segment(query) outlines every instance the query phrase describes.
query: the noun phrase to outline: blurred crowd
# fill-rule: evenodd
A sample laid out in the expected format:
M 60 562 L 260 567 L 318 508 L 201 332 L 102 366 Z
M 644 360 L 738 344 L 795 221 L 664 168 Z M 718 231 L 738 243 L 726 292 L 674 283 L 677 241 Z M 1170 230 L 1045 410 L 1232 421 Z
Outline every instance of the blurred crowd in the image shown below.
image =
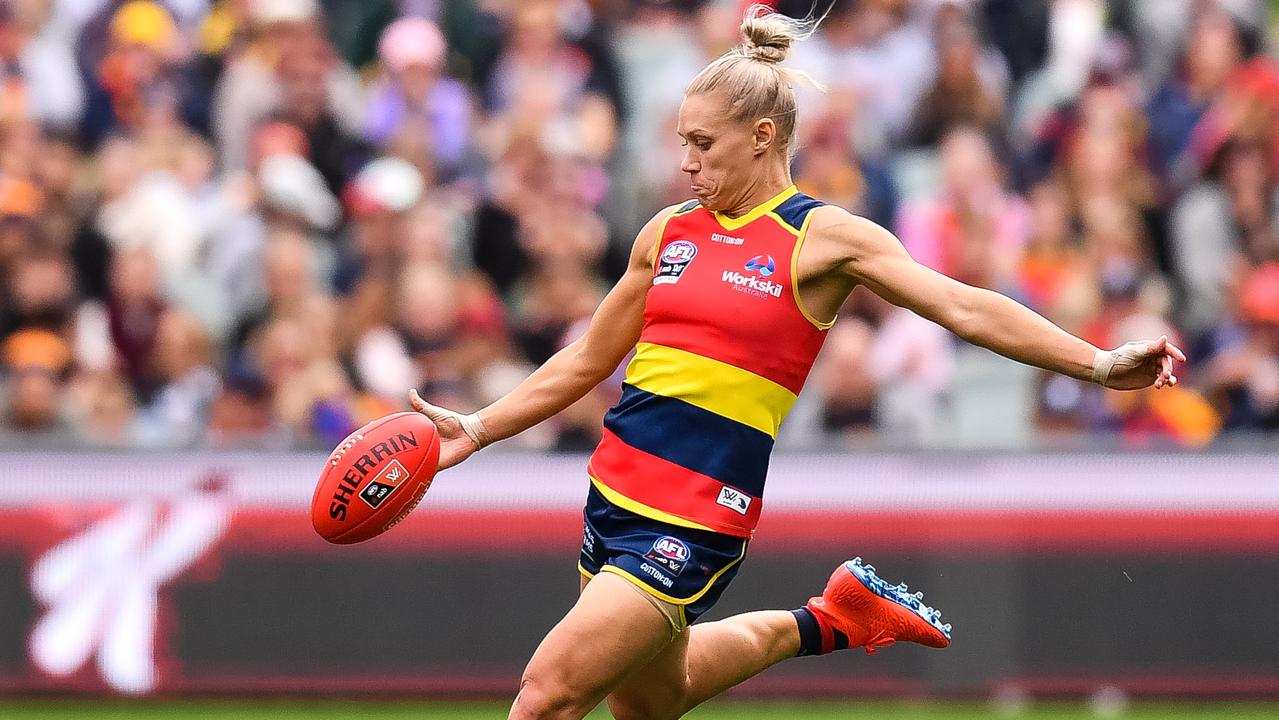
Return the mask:
M 280 448 L 329 446 L 369 419 L 404 408 L 410 386 L 439 404 L 468 412 L 502 395 L 577 334 L 623 267 L 635 232 L 658 208 L 688 198 L 674 118 L 685 86 L 704 64 L 732 46 L 745 4 L 734 0 L 8 0 L 0 4 L 0 443 L 157 448 Z M 859 290 L 845 308 L 781 441 L 793 447 L 865 442 L 946 447 L 962 438 L 1027 445 L 1083 437 L 1131 447 L 1204 446 L 1222 438 L 1279 431 L 1279 66 L 1271 55 L 1273 7 L 1261 0 L 836 0 L 816 35 L 796 47 L 791 60 L 825 88 L 801 87 L 800 148 L 793 170 L 800 189 L 892 228 L 916 259 L 961 280 L 1008 294 L 1101 347 L 1167 334 L 1192 356 L 1173 390 L 1118 393 L 994 360 L 917 317 Z M 586 450 L 599 438 L 601 415 L 620 392 L 620 374 L 516 443 L 543 449 Z M 803 17 L 810 2 L 778 0 L 778 10 Z

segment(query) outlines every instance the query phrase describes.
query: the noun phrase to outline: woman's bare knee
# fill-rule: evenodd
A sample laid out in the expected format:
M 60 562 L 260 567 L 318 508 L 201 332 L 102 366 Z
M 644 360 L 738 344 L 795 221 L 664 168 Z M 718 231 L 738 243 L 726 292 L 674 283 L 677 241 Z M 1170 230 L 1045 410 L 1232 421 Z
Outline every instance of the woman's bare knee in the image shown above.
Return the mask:
M 603 572 L 589 583 L 576 605 L 540 644 L 525 671 L 519 694 L 509 716 L 513 720 L 580 720 L 627 676 L 646 663 L 670 643 L 670 622 L 623 579 Z
M 536 675 L 527 673 L 521 681 L 520 689 L 509 715 L 509 720 L 580 720 L 589 712 L 594 704 L 584 697 L 569 683 L 563 679 L 545 679 Z

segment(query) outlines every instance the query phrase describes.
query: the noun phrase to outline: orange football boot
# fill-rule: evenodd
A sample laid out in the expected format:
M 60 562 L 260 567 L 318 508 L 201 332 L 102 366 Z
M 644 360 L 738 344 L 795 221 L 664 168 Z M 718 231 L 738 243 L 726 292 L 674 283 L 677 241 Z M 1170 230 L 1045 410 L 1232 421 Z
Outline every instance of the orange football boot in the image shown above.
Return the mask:
M 873 566 L 865 565 L 859 556 L 839 566 L 831 576 L 821 596 L 811 598 L 805 607 L 848 637 L 848 647 L 865 647 L 868 654 L 875 655 L 879 648 L 886 647 L 900 640 L 913 642 L 936 648 L 944 648 L 950 644 L 951 624 L 941 624 L 941 612 L 922 603 L 923 593 L 908 593 L 906 584 L 890 585 L 876 575 Z

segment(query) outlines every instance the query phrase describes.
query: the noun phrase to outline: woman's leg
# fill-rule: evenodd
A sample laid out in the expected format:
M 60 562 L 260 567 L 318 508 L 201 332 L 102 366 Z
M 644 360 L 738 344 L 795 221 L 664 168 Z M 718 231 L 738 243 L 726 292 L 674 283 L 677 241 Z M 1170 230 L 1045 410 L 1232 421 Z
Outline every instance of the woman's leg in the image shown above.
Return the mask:
M 678 718 L 695 706 L 744 681 L 783 660 L 795 656 L 799 650 L 800 637 L 795 618 L 791 612 L 774 610 L 751 612 L 687 628 L 649 663 L 626 678 L 607 699 L 616 720 L 658 720 Z
M 671 642 L 673 631 L 668 618 L 626 580 L 610 573 L 600 573 L 585 586 L 576 604 L 542 641 L 525 670 L 519 693 L 509 714 L 510 720 L 579 720 L 607 696 L 623 679 L 651 661 Z
M 820 654 L 847 647 L 865 647 L 870 653 L 901 640 L 937 647 L 948 646 L 950 627 L 941 625 L 939 613 L 921 603 L 921 596 L 908 594 L 905 587 L 886 583 L 858 559 L 837 567 L 821 596 L 812 598 L 804 608 L 796 611 L 755 611 L 688 628 L 648 664 L 628 676 L 607 698 L 617 720 L 668 720 L 680 717 L 690 709 L 783 660 L 801 654 Z

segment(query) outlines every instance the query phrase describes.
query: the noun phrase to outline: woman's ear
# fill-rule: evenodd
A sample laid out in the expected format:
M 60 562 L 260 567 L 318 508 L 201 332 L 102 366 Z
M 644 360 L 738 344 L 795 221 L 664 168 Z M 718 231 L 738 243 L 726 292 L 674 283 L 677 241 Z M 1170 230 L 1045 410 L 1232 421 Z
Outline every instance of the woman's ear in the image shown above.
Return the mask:
M 755 155 L 759 155 L 768 151 L 773 145 L 776 139 L 777 131 L 776 123 L 770 118 L 762 118 L 755 123 L 753 135 L 753 147 Z

